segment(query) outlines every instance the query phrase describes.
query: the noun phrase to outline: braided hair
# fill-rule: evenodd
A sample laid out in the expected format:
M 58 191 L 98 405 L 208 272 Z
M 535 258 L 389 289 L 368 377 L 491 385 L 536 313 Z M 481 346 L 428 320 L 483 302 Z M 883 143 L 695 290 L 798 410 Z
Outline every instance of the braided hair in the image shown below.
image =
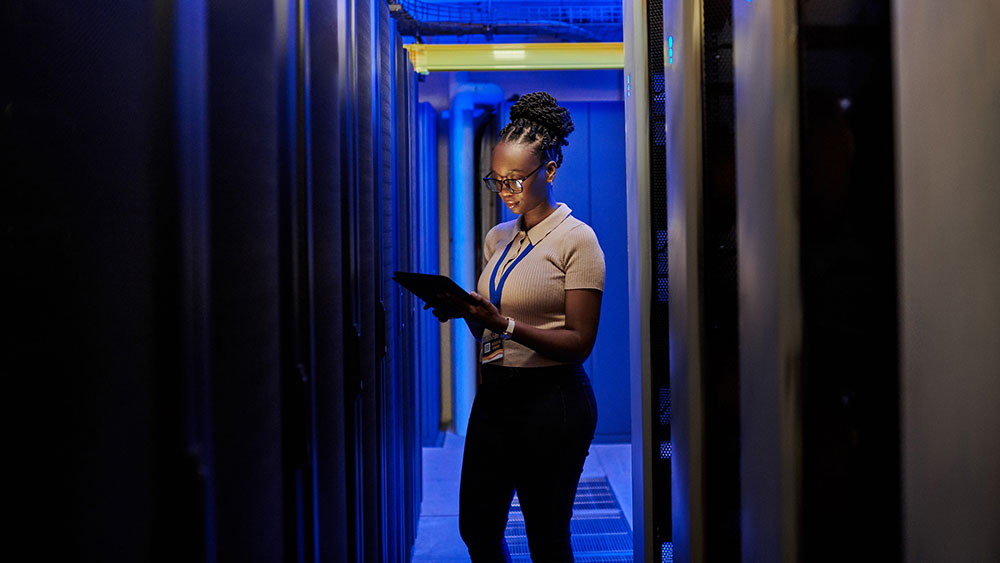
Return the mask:
M 566 138 L 574 129 L 574 125 L 566 108 L 559 106 L 552 96 L 544 92 L 537 92 L 527 94 L 519 98 L 510 109 L 510 121 L 499 133 L 499 142 L 527 143 L 542 162 L 554 161 L 560 167 L 563 157 L 561 147 L 568 144 Z

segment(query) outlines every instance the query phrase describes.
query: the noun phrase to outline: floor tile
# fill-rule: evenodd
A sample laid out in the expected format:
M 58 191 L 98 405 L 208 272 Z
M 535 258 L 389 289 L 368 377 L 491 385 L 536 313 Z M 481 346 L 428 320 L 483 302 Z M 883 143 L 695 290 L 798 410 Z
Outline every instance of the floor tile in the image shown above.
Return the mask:
M 463 450 L 460 448 L 423 448 L 423 460 L 422 467 L 424 480 L 444 481 L 448 480 L 459 481 L 461 472 Z
M 460 482 L 456 480 L 441 481 L 433 480 L 425 480 L 424 484 L 423 497 L 421 504 L 421 516 L 459 516 L 459 494 Z
M 597 450 L 598 446 L 591 445 L 590 452 L 586 459 L 581 477 L 582 478 L 587 478 L 600 477 L 605 475 L 605 471 L 602 464 Z
M 418 535 L 413 554 L 412 562 L 433 562 L 437 563 L 454 562 L 469 562 L 470 560 L 466 547 L 460 536 L 457 516 L 441 517 L 421 516 L 418 527 Z
M 631 465 L 631 444 L 616 444 L 614 445 L 603 445 L 597 446 L 601 465 L 605 471 L 608 479 L 630 526 L 633 526 L 632 480 Z

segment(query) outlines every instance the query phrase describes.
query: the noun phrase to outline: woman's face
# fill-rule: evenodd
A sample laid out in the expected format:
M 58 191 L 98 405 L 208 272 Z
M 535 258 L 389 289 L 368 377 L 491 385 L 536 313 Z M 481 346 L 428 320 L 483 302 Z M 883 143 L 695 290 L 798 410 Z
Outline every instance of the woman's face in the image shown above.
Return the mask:
M 518 143 L 502 142 L 493 148 L 491 167 L 491 177 L 498 179 L 523 179 L 521 193 L 514 194 L 503 188 L 499 195 L 510 210 L 519 215 L 549 201 L 548 183 L 555 178 L 556 165 L 552 161 L 543 166 L 536 155 L 531 150 L 530 145 Z

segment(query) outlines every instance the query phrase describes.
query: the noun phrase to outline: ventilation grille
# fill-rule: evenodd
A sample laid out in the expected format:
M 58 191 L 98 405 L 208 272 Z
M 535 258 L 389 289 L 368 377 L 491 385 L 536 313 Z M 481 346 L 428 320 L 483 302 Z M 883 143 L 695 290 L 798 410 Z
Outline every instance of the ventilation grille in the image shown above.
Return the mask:
M 649 325 L 650 335 L 650 362 L 652 385 L 655 393 L 650 398 L 652 411 L 650 447 L 654 448 L 654 462 L 651 473 L 652 487 L 652 531 L 654 542 L 671 542 L 671 477 L 669 395 L 670 390 L 669 369 L 669 301 L 667 196 L 668 163 L 666 149 L 666 109 L 669 105 L 670 94 L 665 77 L 666 63 L 665 38 L 662 0 L 652 0 L 647 7 L 647 73 L 649 88 L 649 145 L 650 215 L 652 254 L 651 283 L 653 291 Z M 647 557 L 654 563 L 661 559 L 655 551 Z M 655 455 L 658 448 L 660 455 Z
M 606 477 L 581 479 L 578 487 L 573 509 L 573 517 L 570 524 L 574 557 L 578 563 L 600 562 L 617 563 L 633 563 L 632 533 Z M 513 563 L 527 563 L 531 561 L 523 515 L 518 499 L 515 495 L 508 518 L 505 536 Z
M 673 549 L 672 542 L 663 542 L 661 549 L 661 559 L 662 563 L 673 563 Z
M 660 415 L 660 426 L 669 427 L 671 420 L 671 400 L 670 389 L 662 388 L 660 390 L 660 407 L 659 411 Z

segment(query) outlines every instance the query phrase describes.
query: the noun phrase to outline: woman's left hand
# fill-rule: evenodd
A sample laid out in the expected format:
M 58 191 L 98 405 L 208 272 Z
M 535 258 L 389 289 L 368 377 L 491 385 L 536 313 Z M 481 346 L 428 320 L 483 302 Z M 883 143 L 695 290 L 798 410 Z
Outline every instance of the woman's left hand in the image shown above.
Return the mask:
M 502 316 L 497 308 L 486 298 L 475 292 L 470 292 L 470 295 L 477 301 L 477 305 L 465 304 L 466 310 L 465 319 L 472 325 L 478 325 L 488 328 L 494 332 L 503 332 L 507 325 L 506 317 Z

